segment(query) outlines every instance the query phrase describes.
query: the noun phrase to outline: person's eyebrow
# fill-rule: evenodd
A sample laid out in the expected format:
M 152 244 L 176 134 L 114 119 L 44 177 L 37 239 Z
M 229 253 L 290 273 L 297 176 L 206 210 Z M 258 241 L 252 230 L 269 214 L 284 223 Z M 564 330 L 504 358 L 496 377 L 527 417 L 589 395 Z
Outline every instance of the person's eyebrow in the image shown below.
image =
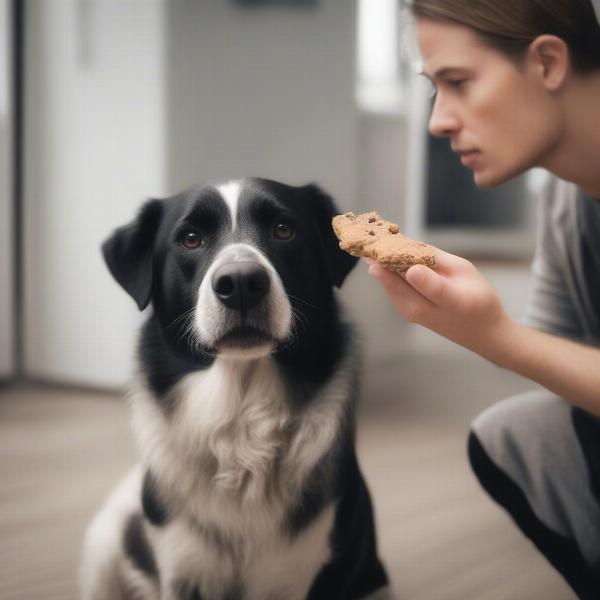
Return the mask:
M 441 79 L 445 77 L 454 73 L 463 73 L 466 69 L 460 67 L 448 66 L 444 66 L 436 70 L 433 75 L 430 75 L 423 70 L 420 74 L 426 77 L 432 81 L 436 79 Z

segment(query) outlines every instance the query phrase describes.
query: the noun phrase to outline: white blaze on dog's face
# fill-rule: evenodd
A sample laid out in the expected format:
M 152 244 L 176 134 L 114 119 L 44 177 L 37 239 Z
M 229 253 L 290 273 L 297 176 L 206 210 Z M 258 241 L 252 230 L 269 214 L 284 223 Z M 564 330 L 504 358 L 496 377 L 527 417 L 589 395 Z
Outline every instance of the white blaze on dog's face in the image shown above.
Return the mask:
M 256 358 L 270 353 L 291 335 L 292 309 L 281 279 L 272 264 L 253 242 L 258 237 L 246 226 L 246 231 L 238 229 L 239 219 L 240 196 L 243 188 L 241 182 L 234 181 L 215 187 L 229 211 L 228 230 L 223 232 L 224 238 L 229 240 L 214 257 L 200 284 L 194 318 L 195 338 L 204 347 L 214 348 L 219 355 L 237 358 Z M 196 230 L 190 229 L 190 234 L 182 234 L 189 240 L 194 238 L 189 235 Z M 192 241 L 192 248 L 198 242 Z M 281 226 L 282 221 L 274 226 Z

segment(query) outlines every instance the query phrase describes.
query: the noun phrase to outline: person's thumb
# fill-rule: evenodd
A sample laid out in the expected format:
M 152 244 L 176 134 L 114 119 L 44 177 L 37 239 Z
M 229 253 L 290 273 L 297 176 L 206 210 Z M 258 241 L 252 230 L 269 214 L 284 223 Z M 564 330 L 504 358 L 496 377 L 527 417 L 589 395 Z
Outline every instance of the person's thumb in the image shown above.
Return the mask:
M 414 265 L 406 273 L 406 281 L 419 293 L 428 299 L 433 303 L 437 305 L 443 305 L 446 287 L 445 279 L 433 270 L 423 265 Z

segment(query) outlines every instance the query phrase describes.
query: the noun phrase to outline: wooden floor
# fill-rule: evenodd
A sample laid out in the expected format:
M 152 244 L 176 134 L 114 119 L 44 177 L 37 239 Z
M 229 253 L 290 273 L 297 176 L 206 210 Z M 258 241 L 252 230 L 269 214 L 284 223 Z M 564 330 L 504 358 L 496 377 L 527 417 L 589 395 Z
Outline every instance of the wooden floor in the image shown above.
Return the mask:
M 466 420 L 416 416 L 401 407 L 380 404 L 361 411 L 359 434 L 359 456 L 372 492 L 376 508 L 381 554 L 393 580 L 394 590 L 399 600 L 565 600 L 573 597 L 563 582 L 517 531 L 506 516 L 483 494 L 469 471 L 465 455 Z M 76 582 L 80 543 L 84 527 L 108 491 L 133 462 L 134 453 L 128 432 L 126 411 L 117 396 L 36 387 L 0 389 L 0 600 L 74 600 L 77 596 Z

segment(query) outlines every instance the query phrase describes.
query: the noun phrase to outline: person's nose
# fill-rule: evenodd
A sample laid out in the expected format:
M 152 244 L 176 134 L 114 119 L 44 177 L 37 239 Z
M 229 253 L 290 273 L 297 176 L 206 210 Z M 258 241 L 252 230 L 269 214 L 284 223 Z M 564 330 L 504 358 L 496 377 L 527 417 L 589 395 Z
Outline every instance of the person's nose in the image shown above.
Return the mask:
M 460 120 L 457 114 L 445 103 L 438 96 L 435 100 L 429 122 L 428 128 L 431 134 L 437 137 L 448 137 L 455 133 L 460 127 Z

